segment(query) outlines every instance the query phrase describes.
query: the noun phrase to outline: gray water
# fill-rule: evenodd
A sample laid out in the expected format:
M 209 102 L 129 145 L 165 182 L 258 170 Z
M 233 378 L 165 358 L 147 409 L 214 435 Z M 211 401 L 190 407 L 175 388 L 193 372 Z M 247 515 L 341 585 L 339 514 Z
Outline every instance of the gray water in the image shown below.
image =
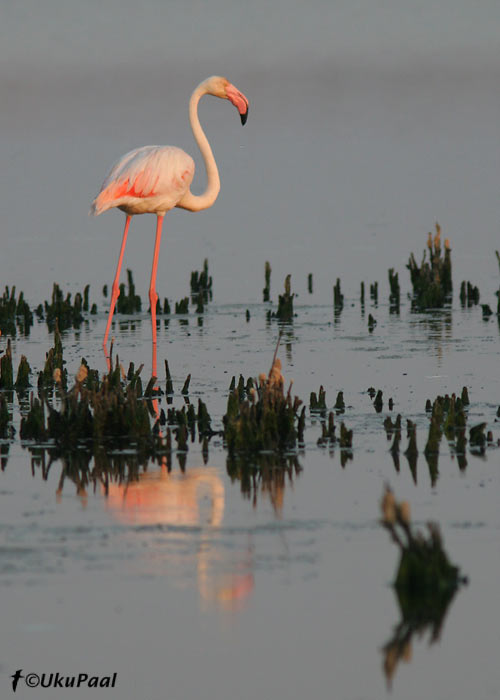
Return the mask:
M 427 436 L 426 398 L 470 387 L 469 425 L 486 420 L 498 439 L 495 415 L 500 399 L 497 361 L 499 334 L 497 320 L 483 321 L 479 309 L 461 310 L 456 294 L 465 278 L 480 286 L 482 301 L 496 308 L 499 201 L 499 64 L 500 8 L 493 2 L 284 3 L 268 4 L 124 2 L 4 4 L 0 33 L 0 118 L 1 286 L 17 284 L 32 305 L 49 297 L 53 280 L 73 292 L 88 284 L 101 313 L 79 332 L 63 336 L 69 373 L 77 371 L 82 355 L 103 371 L 101 345 L 106 315 L 100 287 L 112 281 L 124 218 L 116 211 L 96 219 L 87 217 L 89 205 L 113 160 L 129 149 L 154 142 L 183 146 L 197 162 L 196 191 L 204 189 L 204 172 L 186 119 L 190 91 L 208 74 L 226 74 L 250 99 L 249 121 L 243 129 L 229 105 L 207 97 L 199 112 L 220 167 L 222 190 L 214 208 L 196 215 L 178 211 L 167 215 L 158 278 L 159 295 L 175 300 L 187 295 L 189 275 L 208 256 L 216 294 L 200 328 L 194 314 L 186 327 L 175 318 L 159 330 L 159 366 L 168 357 L 177 392 L 190 371 L 192 398 L 202 397 L 220 428 L 231 375 L 256 375 L 269 369 L 277 336 L 276 324 L 266 324 L 262 296 L 264 260 L 271 261 L 273 301 L 291 272 L 297 316 L 280 349 L 284 375 L 304 402 L 324 384 L 329 407 L 343 389 L 347 407 L 344 422 L 354 430 L 353 458 L 342 467 L 340 452 L 316 447 L 321 427 L 310 418 L 299 470 L 271 489 L 260 484 L 250 495 L 228 477 L 221 439 L 212 439 L 206 466 L 197 444 L 190 448 L 184 475 L 176 463 L 170 474 L 152 464 L 134 491 L 89 484 L 83 491 L 67 479 L 60 489 L 61 461 L 52 463 L 46 479 L 18 439 L 10 447 L 8 463 L 0 476 L 1 695 L 8 697 L 13 672 L 119 675 L 116 690 L 31 690 L 20 684 L 15 697 L 211 698 L 389 698 L 381 651 L 400 619 L 392 583 L 398 554 L 379 524 L 378 501 L 388 480 L 399 498 L 409 500 L 416 523 L 439 520 L 450 556 L 471 579 L 450 606 L 439 642 L 429 645 L 429 632 L 412 640 L 412 659 L 396 668 L 390 698 L 494 698 L 499 697 L 497 583 L 499 575 L 498 452 L 491 448 L 483 458 L 468 454 L 465 472 L 443 440 L 435 482 L 421 453 L 415 482 L 403 456 L 396 472 L 382 425 L 388 409 L 377 415 L 365 390 L 373 385 L 395 400 L 394 413 L 417 421 L 420 453 Z M 454 309 L 431 316 L 412 314 L 404 301 L 400 317 L 388 314 L 387 268 L 397 268 L 405 297 L 410 287 L 405 265 L 412 250 L 419 258 L 436 219 L 451 242 L 455 290 Z M 146 215 L 133 221 L 124 265 L 133 268 L 138 291 L 145 299 L 152 255 L 154 219 Z M 133 326 L 115 323 L 116 347 L 123 364 L 145 362 L 144 376 L 150 371 L 150 324 L 146 313 Z M 42 324 L 13 344 L 15 366 L 23 352 L 38 371 L 52 340 Z M 371 335 L 359 306 L 359 283 L 379 280 L 379 307 L 366 306 L 379 322 Z M 337 323 L 331 309 L 332 285 L 339 276 L 347 303 Z M 307 294 L 307 273 L 314 273 L 314 295 Z

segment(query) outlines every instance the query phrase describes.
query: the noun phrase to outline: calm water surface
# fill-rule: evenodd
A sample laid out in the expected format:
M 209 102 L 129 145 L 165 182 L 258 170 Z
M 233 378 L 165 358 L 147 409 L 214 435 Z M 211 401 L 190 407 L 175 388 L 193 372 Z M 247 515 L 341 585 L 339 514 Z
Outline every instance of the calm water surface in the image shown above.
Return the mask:
M 390 640 L 401 615 L 390 584 L 397 564 L 397 552 L 378 523 L 378 505 L 384 482 L 391 483 L 398 497 L 410 500 L 416 523 L 439 520 L 449 553 L 471 580 L 451 604 L 438 641 L 430 645 L 431 629 L 411 639 L 411 659 L 397 667 L 392 680 L 394 698 L 496 696 L 499 686 L 494 649 L 499 637 L 496 604 L 498 569 L 498 453 L 493 448 L 483 458 L 469 454 L 463 470 L 443 440 L 436 477 L 422 454 L 427 435 L 425 399 L 469 385 L 471 400 L 469 425 L 485 420 L 499 438 L 495 420 L 499 391 L 496 366 L 497 321 L 483 322 L 479 309 L 446 311 L 432 316 L 412 315 L 404 305 L 400 317 L 390 315 L 387 304 L 367 308 L 379 319 L 374 334 L 369 334 L 357 300 L 351 300 L 335 323 L 331 308 L 310 304 L 297 306 L 297 318 L 286 332 L 280 353 L 286 378 L 294 378 L 294 391 L 308 402 L 309 391 L 325 385 L 329 407 L 343 389 L 347 408 L 343 418 L 354 431 L 353 457 L 344 464 L 339 449 L 318 448 L 319 422 L 309 417 L 305 448 L 283 479 L 246 486 L 230 479 L 220 438 L 212 439 L 206 465 L 199 444 L 191 444 L 184 473 L 175 459 L 172 471 L 151 464 L 138 482 L 80 485 L 70 479 L 61 461 L 32 461 L 29 446 L 14 442 L 0 482 L 2 503 L 0 584 L 4 606 L 2 655 L 4 683 L 14 666 L 39 671 L 62 668 L 66 672 L 119 673 L 118 697 L 211 697 L 253 697 L 271 692 L 276 697 L 304 697 L 385 698 L 389 690 L 383 671 L 382 647 Z M 160 346 L 168 355 L 177 393 L 191 370 L 191 401 L 202 395 L 218 429 L 221 425 L 230 377 L 241 372 L 253 376 L 269 365 L 278 328 L 265 322 L 265 305 L 254 305 L 247 323 L 243 307 L 213 304 L 200 325 L 193 315 L 186 326 L 174 317 L 159 331 Z M 377 414 L 365 389 L 373 385 L 395 400 L 394 413 L 417 420 L 419 455 L 414 479 L 403 453 L 396 471 L 382 424 L 388 410 Z M 104 330 L 104 312 L 79 334 L 69 331 L 64 336 L 69 371 L 76 371 L 82 354 L 104 367 L 95 342 Z M 126 330 L 116 327 L 118 350 L 124 363 L 149 353 L 150 320 L 144 315 Z M 43 327 L 35 327 L 30 340 L 16 340 L 13 352 L 27 351 L 36 367 L 51 342 Z M 38 697 L 53 697 L 48 689 Z

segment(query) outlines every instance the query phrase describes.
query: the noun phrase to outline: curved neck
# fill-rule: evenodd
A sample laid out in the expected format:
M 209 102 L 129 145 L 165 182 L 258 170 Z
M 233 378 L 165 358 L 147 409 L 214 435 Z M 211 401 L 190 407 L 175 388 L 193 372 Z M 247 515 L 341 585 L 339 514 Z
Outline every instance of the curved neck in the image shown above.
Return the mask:
M 194 211 L 205 209 L 213 205 L 220 191 L 220 180 L 218 171 L 214 156 L 206 136 L 200 124 L 198 116 L 198 104 L 201 97 L 208 93 L 203 82 L 196 88 L 191 97 L 189 105 L 189 118 L 194 137 L 202 154 L 204 160 L 207 173 L 207 186 L 205 192 L 198 196 L 188 192 L 182 201 L 182 207 Z

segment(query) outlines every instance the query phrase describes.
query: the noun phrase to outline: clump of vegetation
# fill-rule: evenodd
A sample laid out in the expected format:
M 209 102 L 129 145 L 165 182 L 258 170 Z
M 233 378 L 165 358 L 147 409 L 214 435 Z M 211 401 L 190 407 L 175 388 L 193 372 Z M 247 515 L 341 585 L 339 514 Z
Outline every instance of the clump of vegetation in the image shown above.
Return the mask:
M 390 288 L 390 295 L 389 299 L 390 309 L 390 313 L 400 313 L 400 288 L 398 276 L 398 273 L 394 271 L 394 268 L 390 268 L 388 271 L 388 275 Z
M 471 451 L 476 452 L 480 454 L 484 454 L 487 440 L 484 432 L 487 424 L 483 422 L 474 426 L 470 427 L 470 443 Z
M 433 240 L 430 232 L 427 245 L 429 256 L 429 262 L 426 261 L 426 252 L 424 251 L 422 262 L 419 267 L 412 252 L 407 267 L 410 271 L 411 281 L 413 289 L 412 302 L 412 311 L 424 311 L 429 309 L 440 308 L 450 303 L 452 298 L 452 276 L 451 251 L 448 239 L 444 241 L 444 253 L 441 247 L 441 228 L 436 222 L 436 234 Z
M 375 409 L 377 413 L 381 412 L 383 408 L 383 394 L 382 390 L 378 390 L 373 403 Z
M 178 429 L 183 433 L 184 442 L 186 443 L 189 436 L 194 443 L 196 437 L 196 426 L 198 429 L 198 435 L 200 443 L 203 438 L 210 438 L 214 433 L 211 428 L 211 418 L 205 403 L 199 398 L 197 412 L 193 404 L 184 405 L 180 410 L 174 408 L 170 408 L 167 413 L 166 420 L 167 424 Z
M 50 332 L 54 329 L 57 324 L 61 331 L 71 328 L 79 328 L 84 319 L 81 311 L 88 310 L 88 293 L 89 287 L 85 287 L 84 296 L 80 293 L 76 294 L 73 303 L 71 299 L 71 293 L 67 293 L 66 297 L 57 283 L 54 283 L 52 293 L 51 302 L 46 301 L 38 306 L 36 310 L 36 314 L 41 321 L 44 317 Z M 84 298 L 85 300 L 86 309 L 84 309 Z
M 307 278 L 308 292 L 310 294 L 314 293 L 313 292 L 313 274 L 311 273 L 309 273 Z
M 24 298 L 23 292 L 20 292 L 19 296 L 16 300 L 16 288 L 14 285 L 10 291 L 7 285 L 3 294 L 0 298 L 0 335 L 15 336 L 18 328 L 23 335 L 28 335 L 33 324 L 33 314 Z
M 469 405 L 469 398 L 467 388 L 463 387 L 460 397 L 455 394 L 436 397 L 432 404 L 428 438 L 424 452 L 430 472 L 433 485 L 438 477 L 438 466 L 439 447 L 443 432 L 455 455 L 462 470 L 468 465 L 465 456 L 467 441 L 465 433 L 466 429 L 467 415 L 465 408 Z
M 30 385 L 30 381 L 29 377 L 32 372 L 26 357 L 22 354 L 18 369 L 15 383 L 14 378 L 11 341 L 9 337 L 4 354 L 0 358 L 0 390 L 9 390 L 15 389 L 22 392 Z
M 269 302 L 270 300 L 271 271 L 272 271 L 270 263 L 266 260 L 265 267 L 265 286 L 263 290 L 263 302 Z
M 189 297 L 186 297 L 181 300 L 180 301 L 175 303 L 175 313 L 178 314 L 187 314 L 189 310 Z
M 13 377 L 12 354 L 11 342 L 9 337 L 4 354 L 0 358 L 0 389 L 8 390 L 12 390 L 14 386 Z
M 18 369 L 15 385 L 14 385 L 16 390 L 21 392 L 26 390 L 30 385 L 30 379 L 31 369 L 26 357 L 22 354 Z
M 212 300 L 213 293 L 212 288 L 213 282 L 212 278 L 209 274 L 208 267 L 208 259 L 204 260 L 203 268 L 201 272 L 195 271 L 192 272 L 190 281 L 191 297 L 193 302 L 197 307 L 197 312 L 203 312 L 204 306 L 207 303 Z
M 341 285 L 340 278 L 337 278 L 336 283 L 333 288 L 334 310 L 334 315 L 338 317 L 342 311 L 344 303 L 344 296 L 341 291 Z
M 39 398 L 31 397 L 30 410 L 21 422 L 21 438 L 28 440 L 43 440 L 48 438 L 54 441 L 59 447 L 72 448 L 80 441 L 92 441 L 96 444 L 105 442 L 118 443 L 125 440 L 127 444 L 153 440 L 153 434 L 148 403 L 141 399 L 142 389 L 139 378 L 142 367 L 133 374 L 128 383 L 122 382 L 122 370 L 117 359 L 116 364 L 101 380 L 96 370 L 90 370 L 86 362 L 82 361 L 73 386 L 69 391 L 65 390 L 62 379 L 63 374 L 59 365 L 53 369 L 53 379 L 58 389 L 59 404 L 57 408 L 50 403 L 42 381 Z M 49 351 L 46 371 L 47 375 L 53 366 Z M 63 352 L 54 354 L 56 364 L 60 364 Z
M 116 309 L 118 313 L 127 314 L 127 315 L 141 312 L 142 304 L 140 296 L 136 294 L 132 271 L 127 268 L 127 276 L 128 290 L 127 292 L 125 283 L 121 283 L 119 287 L 120 293 L 117 300 Z
M 294 313 L 293 310 L 293 299 L 295 295 L 291 291 L 291 276 L 290 274 L 286 276 L 283 295 L 279 295 L 277 314 L 273 314 L 278 320 L 287 322 L 293 320 Z
M 292 449 L 296 446 L 299 435 L 298 430 L 300 399 L 291 397 L 291 383 L 289 390 L 285 392 L 280 359 L 275 357 L 269 375 L 261 374 L 258 381 L 249 383 L 246 389 L 235 387 L 229 394 L 226 414 L 223 419 L 224 429 L 224 439 L 230 454 L 241 453 L 253 454 L 263 451 L 280 451 Z
M 460 573 L 460 569 L 451 563 L 444 549 L 438 523 L 427 522 L 428 536 L 419 531 L 415 531 L 411 524 L 410 507 L 407 501 L 398 503 L 391 489 L 386 485 L 381 504 L 382 518 L 381 523 L 400 550 L 400 559 L 394 583 L 396 589 L 404 592 L 405 596 L 416 599 L 431 597 L 444 598 L 455 592 L 466 580 Z
M 54 346 L 47 351 L 44 369 L 38 373 L 38 390 L 50 393 L 55 386 L 60 387 L 65 391 L 67 388 L 67 372 L 64 367 L 63 348 L 57 321 L 54 330 Z
M 473 286 L 470 281 L 462 281 L 460 289 L 460 294 L 459 296 L 462 307 L 470 307 L 479 303 L 480 295 L 479 290 L 477 286 Z
M 322 385 L 319 390 L 318 395 L 314 392 L 311 392 L 310 397 L 310 404 L 309 406 L 311 413 L 320 413 L 324 414 L 327 410 L 326 403 L 326 391 Z
M 334 407 L 335 410 L 337 414 L 344 413 L 345 411 L 345 403 L 343 393 L 343 391 L 339 391 L 337 395 L 336 401 Z

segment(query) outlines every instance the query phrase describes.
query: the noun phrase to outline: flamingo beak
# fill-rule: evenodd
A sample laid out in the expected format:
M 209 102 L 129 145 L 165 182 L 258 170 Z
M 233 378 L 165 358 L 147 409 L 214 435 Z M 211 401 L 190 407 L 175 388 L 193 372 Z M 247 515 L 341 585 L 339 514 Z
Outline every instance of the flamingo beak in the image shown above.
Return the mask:
M 249 104 L 248 100 L 233 84 L 228 84 L 226 88 L 226 93 L 227 97 L 233 105 L 237 108 L 239 112 L 242 125 L 243 125 L 247 122 Z

